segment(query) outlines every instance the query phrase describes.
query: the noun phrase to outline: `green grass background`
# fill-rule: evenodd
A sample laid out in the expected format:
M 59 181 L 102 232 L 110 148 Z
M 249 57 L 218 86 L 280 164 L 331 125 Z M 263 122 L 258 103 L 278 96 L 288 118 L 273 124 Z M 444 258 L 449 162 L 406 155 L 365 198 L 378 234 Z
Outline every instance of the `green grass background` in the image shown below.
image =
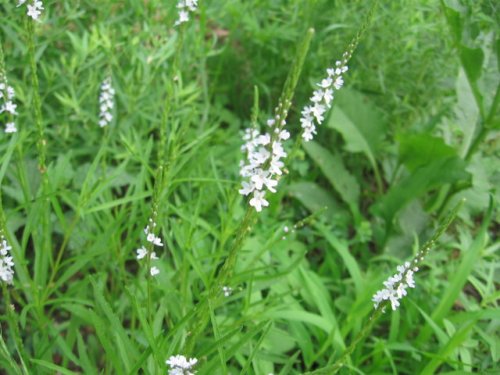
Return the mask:
M 219 305 L 207 308 L 210 323 L 188 354 L 184 350 L 196 308 L 213 281 L 246 208 L 238 193 L 241 132 L 250 125 L 254 86 L 258 86 L 261 124 L 273 113 L 299 41 L 309 26 L 316 30 L 289 115 L 288 130 L 298 137 L 300 112 L 326 68 L 334 64 L 364 22 L 371 1 L 294 0 L 202 1 L 194 19 L 184 28 L 182 49 L 176 52 L 180 32 L 172 26 L 176 17 L 175 1 L 144 0 L 108 1 L 71 1 L 46 1 L 42 21 L 36 24 L 36 58 L 47 141 L 48 190 L 43 190 L 37 166 L 37 134 L 32 104 L 33 91 L 28 58 L 25 9 L 10 1 L 0 3 L 0 34 L 8 79 L 17 92 L 19 134 L 0 136 L 0 181 L 6 232 L 16 264 L 15 284 L 8 288 L 15 314 L 10 313 L 4 288 L 0 303 L 1 321 L 0 366 L 6 374 L 166 374 L 165 360 L 171 355 L 182 354 L 198 357 L 197 374 L 300 374 L 331 365 L 365 324 L 373 306 L 370 299 L 397 265 L 412 257 L 450 208 L 463 197 L 467 200 L 458 218 L 416 274 L 417 289 L 411 289 L 398 311 L 384 313 L 367 339 L 362 341 L 341 373 L 375 374 L 500 373 L 498 215 L 499 192 L 499 6 L 493 1 L 423 0 L 380 1 L 352 59 L 342 88 L 315 141 L 304 145 L 287 167 L 288 172 L 243 244 L 230 285 L 235 292 Z M 135 259 L 135 250 L 144 243 L 143 229 L 150 215 L 161 123 L 173 57 L 177 52 L 180 63 L 179 86 L 171 101 L 166 136 L 167 171 L 157 219 L 165 246 L 159 253 L 161 274 L 152 281 L 153 314 L 150 320 L 144 307 L 147 289 L 145 271 Z M 115 119 L 107 129 L 98 128 L 98 86 L 110 73 L 116 92 Z M 48 211 L 48 225 L 40 225 Z

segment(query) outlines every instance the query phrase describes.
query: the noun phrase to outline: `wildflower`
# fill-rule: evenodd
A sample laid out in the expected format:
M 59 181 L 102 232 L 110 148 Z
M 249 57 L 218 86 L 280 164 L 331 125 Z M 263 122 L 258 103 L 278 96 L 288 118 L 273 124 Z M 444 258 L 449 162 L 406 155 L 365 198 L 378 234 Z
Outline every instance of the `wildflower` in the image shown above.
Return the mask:
M 151 267 L 150 272 L 151 276 L 155 276 L 160 273 L 160 271 L 156 266 L 152 266 L 154 267 Z
M 17 115 L 17 106 L 13 101 L 15 97 L 15 89 L 7 84 L 5 76 L 0 75 L 0 114 L 4 113 L 4 115 L 7 119 L 5 126 L 5 133 L 13 133 L 17 132 L 16 124 L 13 117 Z M 1 102 L 3 98 L 3 103 Z
M 198 361 L 196 358 L 187 359 L 184 355 L 177 355 L 175 356 L 171 356 L 167 361 L 166 359 L 166 364 L 170 367 L 168 374 L 171 375 L 192 375 L 196 373 L 196 371 L 191 371 Z
M 17 107 L 17 105 L 11 101 L 7 101 L 0 109 L 0 113 L 4 112 L 4 111 L 9 113 L 13 115 L 17 115 L 16 109 Z
M 232 294 L 233 290 L 231 287 L 227 286 L 223 286 L 222 290 L 225 297 L 228 297 Z
M 32 4 L 27 5 L 27 15 L 33 19 L 34 20 L 39 20 L 41 14 L 44 9 L 43 4 L 41 0 L 33 0 Z M 19 7 L 25 4 L 27 0 L 19 0 L 17 7 Z
M 8 284 L 12 283 L 14 272 L 13 268 L 14 264 L 12 256 L 9 255 L 12 248 L 11 247 L 3 235 L 1 235 L 0 238 L 0 279 Z
M 418 271 L 418 267 L 412 267 L 411 262 L 405 262 L 405 264 L 397 267 L 398 273 L 390 277 L 382 284 L 386 287 L 376 292 L 372 299 L 375 309 L 384 301 L 390 301 L 392 310 L 396 310 L 399 306 L 402 298 L 407 295 L 407 287 L 415 288 L 415 284 L 413 274 Z M 414 261 L 415 265 L 416 261 Z
M 279 178 L 283 173 L 284 162 L 281 159 L 288 156 L 283 147 L 283 141 L 289 139 L 291 133 L 281 128 L 286 124 L 283 119 L 279 125 L 275 119 L 269 119 L 266 124 L 271 128 L 269 132 L 262 133 L 256 129 L 246 129 L 242 139 L 246 142 L 241 148 L 246 155 L 246 161 L 240 162 L 240 174 L 244 179 L 239 193 L 246 196 L 254 194 L 248 203 L 255 208 L 257 212 L 261 211 L 262 207 L 266 207 L 270 204 L 265 198 L 266 190 L 275 193 Z M 286 118 L 286 110 L 283 117 Z
M 160 238 L 153 234 L 155 233 L 151 233 L 147 234 L 147 241 L 152 243 L 157 246 L 163 246 L 163 243 L 161 242 L 161 238 Z
M 144 246 L 136 250 L 137 252 L 137 258 L 138 260 L 142 259 L 146 256 L 148 252 L 146 248 Z
M 111 81 L 111 77 L 107 77 L 101 85 L 101 90 L 99 100 L 100 107 L 99 124 L 100 127 L 105 127 L 110 123 L 113 118 L 111 111 L 114 106 L 114 99 L 115 91 L 112 86 Z
M 144 228 L 144 232 L 146 235 L 146 240 L 156 246 L 163 246 L 163 244 L 160 237 L 156 236 L 152 231 L 158 225 L 150 217 L 149 224 Z M 156 253 L 153 251 L 150 252 L 144 245 L 136 250 L 137 256 L 136 254 L 136 259 L 139 260 L 143 259 L 149 256 L 149 260 L 157 260 L 159 259 Z M 150 275 L 154 277 L 160 273 L 159 268 L 155 266 L 151 266 L 149 271 Z
M 334 91 L 338 90 L 342 87 L 344 82 L 342 76 L 348 69 L 347 65 L 352 53 L 352 49 L 344 53 L 341 61 L 337 61 L 334 68 L 327 68 L 327 77 L 321 80 L 317 85 L 319 88 L 313 92 L 313 94 L 310 99 L 310 105 L 305 106 L 302 111 L 302 116 L 300 120 L 303 131 L 302 134 L 302 138 L 307 142 L 313 139 L 316 132 L 316 125 L 320 125 L 324 120 L 325 113 L 331 108 L 334 97 Z
M 175 26 L 177 26 L 183 23 L 188 22 L 190 18 L 189 17 L 190 12 L 195 12 L 197 9 L 198 3 L 197 5 L 198 0 L 180 0 L 177 5 L 178 11 L 178 18 L 176 22 L 175 21 Z

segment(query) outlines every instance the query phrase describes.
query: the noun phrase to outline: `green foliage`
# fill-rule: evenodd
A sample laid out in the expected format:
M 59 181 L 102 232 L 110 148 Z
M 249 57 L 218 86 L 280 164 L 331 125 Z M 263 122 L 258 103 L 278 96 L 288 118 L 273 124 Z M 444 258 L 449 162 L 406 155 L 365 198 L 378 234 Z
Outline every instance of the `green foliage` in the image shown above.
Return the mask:
M 499 266 L 498 243 L 500 162 L 498 149 L 500 56 L 498 7 L 491 1 L 432 0 L 377 2 L 370 23 L 365 23 L 372 1 L 202 1 L 189 23 L 173 28 L 177 16 L 176 1 L 84 1 L 48 2 L 40 23 L 27 23 L 26 8 L 13 2 L 0 3 L 0 68 L 16 91 L 18 134 L 0 134 L 0 228 L 11 245 L 15 268 L 14 285 L 3 287 L 0 303 L 0 369 L 9 374 L 167 374 L 165 360 L 176 353 L 198 358 L 197 374 L 279 374 L 328 373 L 341 357 L 347 361 L 340 373 L 390 374 L 498 373 Z M 267 209 L 256 215 L 238 193 L 241 134 L 246 127 L 262 124 L 274 114 L 283 91 L 282 101 L 291 100 L 287 128 L 292 133 L 286 171 Z M 397 311 L 388 311 L 371 320 L 373 295 L 397 266 L 415 255 L 451 208 L 463 198 L 467 198 L 456 222 L 444 233 L 415 276 L 416 288 L 410 290 Z M 300 133 L 300 112 L 319 80 L 364 26 L 364 30 L 344 78 L 346 87 L 339 91 L 314 142 L 293 144 Z M 146 243 L 143 229 L 154 214 L 164 246 L 157 248 L 159 275 L 151 279 L 147 265 L 136 260 L 136 249 Z M 99 85 L 110 74 L 117 98 L 110 127 L 99 128 Z M 225 298 L 220 287 L 231 286 L 233 293 Z

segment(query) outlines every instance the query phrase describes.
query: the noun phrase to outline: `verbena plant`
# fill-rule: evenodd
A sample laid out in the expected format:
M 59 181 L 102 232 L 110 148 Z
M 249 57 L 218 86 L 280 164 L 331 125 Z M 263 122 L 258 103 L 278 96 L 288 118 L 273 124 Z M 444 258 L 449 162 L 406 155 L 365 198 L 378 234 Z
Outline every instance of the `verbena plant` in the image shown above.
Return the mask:
M 293 373 L 331 374 L 338 372 L 431 374 L 437 371 L 495 371 L 499 355 L 495 346 L 498 312 L 498 243 L 487 244 L 498 198 L 493 188 L 499 163 L 494 145 L 498 123 L 498 44 L 486 4 L 480 5 L 406 1 L 396 4 L 353 2 L 342 5 L 326 1 L 174 2 L 52 2 L 27 0 L 0 6 L 5 17 L 0 42 L 0 121 L 3 127 L 0 178 L 0 277 L 2 281 L 0 363 L 3 372 L 15 374 L 75 373 L 160 374 Z M 456 94 L 420 65 L 449 72 L 444 64 L 456 52 Z M 443 40 L 425 40 L 442 53 L 413 47 L 438 29 Z M 382 65 L 402 70 L 386 73 L 371 63 L 384 61 L 383 51 L 391 51 L 391 62 Z M 449 234 L 443 234 L 458 214 L 462 219 Z M 405 74 L 412 75 L 407 86 L 397 86 Z M 422 86 L 435 88 L 422 97 Z M 383 266 L 392 262 L 397 273 Z M 448 24 L 451 37 L 442 32 Z

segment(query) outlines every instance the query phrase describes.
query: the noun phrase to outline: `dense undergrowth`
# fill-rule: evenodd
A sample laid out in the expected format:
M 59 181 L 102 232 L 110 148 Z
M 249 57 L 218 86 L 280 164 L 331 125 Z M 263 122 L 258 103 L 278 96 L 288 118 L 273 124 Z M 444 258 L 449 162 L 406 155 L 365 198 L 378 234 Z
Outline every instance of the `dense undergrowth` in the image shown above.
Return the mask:
M 378 1 L 329 1 L 201 1 L 187 22 L 174 26 L 178 16 L 177 1 L 46 1 L 39 21 L 33 21 L 14 1 L 0 3 L 0 74 L 15 90 L 17 132 L 0 134 L 0 232 L 10 244 L 15 270 L 12 284 L 2 283 L 0 367 L 6 374 L 162 374 L 175 367 L 164 362 L 176 354 L 198 359 L 192 370 L 199 374 L 272 374 L 333 373 L 333 366 L 357 336 L 360 343 L 346 356 L 340 373 L 380 374 L 493 373 L 500 372 L 498 219 L 499 185 L 499 8 L 493 1 L 424 0 Z M 292 134 L 277 192 L 266 196 L 270 204 L 257 214 L 239 192 L 243 131 L 274 116 L 287 77 L 295 66 L 297 83 L 285 128 Z M 394 312 L 389 306 L 372 322 L 373 296 L 401 263 L 411 260 L 453 208 L 465 199 L 456 219 L 420 263 L 413 287 Z M 313 91 L 364 26 L 343 81 L 313 142 L 300 141 L 301 113 Z M 108 126 L 100 127 L 99 95 L 108 76 L 115 92 Z M 296 50 L 311 27 L 315 35 L 302 44 L 302 54 Z M 2 127 L 12 120 L 6 109 L 0 115 Z M 163 243 L 153 247 L 149 233 Z

